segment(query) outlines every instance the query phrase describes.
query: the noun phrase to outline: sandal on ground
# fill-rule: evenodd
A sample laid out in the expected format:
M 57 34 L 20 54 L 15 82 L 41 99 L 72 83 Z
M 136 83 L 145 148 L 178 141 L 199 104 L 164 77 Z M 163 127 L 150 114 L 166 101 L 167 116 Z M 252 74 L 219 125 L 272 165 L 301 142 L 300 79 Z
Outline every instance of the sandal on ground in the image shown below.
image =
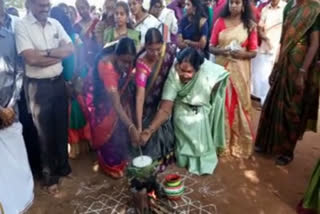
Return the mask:
M 67 193 L 62 191 L 61 192 L 58 186 L 58 184 L 55 184 L 47 187 L 46 186 L 47 193 L 53 197 L 57 199 L 61 199 L 66 197 L 67 195 Z
M 287 165 L 293 160 L 293 156 L 286 156 L 282 155 L 278 157 L 275 162 L 277 164 L 275 165 L 283 166 Z

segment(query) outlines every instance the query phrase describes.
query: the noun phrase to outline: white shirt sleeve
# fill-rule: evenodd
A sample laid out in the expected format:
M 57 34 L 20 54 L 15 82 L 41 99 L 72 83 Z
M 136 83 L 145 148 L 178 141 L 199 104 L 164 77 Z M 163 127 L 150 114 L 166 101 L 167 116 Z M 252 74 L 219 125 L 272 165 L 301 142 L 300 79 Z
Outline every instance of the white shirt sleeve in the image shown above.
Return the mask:
M 20 20 L 16 22 L 15 29 L 16 45 L 17 49 L 17 53 L 20 54 L 25 50 L 34 49 L 34 45 L 33 45 L 28 33 L 27 28 L 26 30 L 26 25 L 24 24 L 22 20 Z
M 170 29 L 172 34 L 177 34 L 178 32 L 178 22 L 174 13 L 175 12 L 171 10 L 169 14 L 170 20 L 171 20 L 171 24 Z
M 266 5 L 262 10 L 261 15 L 260 22 L 259 20 L 258 26 L 260 27 L 264 27 L 266 23 L 268 7 L 270 5 Z

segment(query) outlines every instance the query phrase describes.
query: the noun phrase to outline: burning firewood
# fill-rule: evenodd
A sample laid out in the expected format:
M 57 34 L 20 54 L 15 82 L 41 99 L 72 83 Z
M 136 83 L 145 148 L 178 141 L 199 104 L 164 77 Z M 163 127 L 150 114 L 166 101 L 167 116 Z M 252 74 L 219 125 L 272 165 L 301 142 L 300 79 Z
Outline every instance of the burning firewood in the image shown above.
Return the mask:
M 151 208 L 153 212 L 159 213 L 163 213 L 165 214 L 170 213 L 174 213 L 175 210 L 172 208 L 168 206 L 161 206 L 160 201 L 161 200 L 158 200 L 150 199 Z
M 131 188 L 131 192 L 133 197 L 133 201 L 137 214 L 148 214 L 149 212 L 149 198 L 148 200 L 147 190 L 145 188 L 139 191 L 137 189 L 133 188 Z

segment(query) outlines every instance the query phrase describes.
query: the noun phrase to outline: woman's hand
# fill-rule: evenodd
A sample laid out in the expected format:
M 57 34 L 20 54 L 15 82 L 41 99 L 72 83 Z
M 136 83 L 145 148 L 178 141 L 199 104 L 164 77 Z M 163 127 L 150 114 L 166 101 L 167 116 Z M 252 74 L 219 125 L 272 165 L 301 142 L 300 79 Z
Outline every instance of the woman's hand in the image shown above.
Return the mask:
M 131 143 L 135 146 L 139 145 L 140 141 L 140 136 L 139 132 L 135 126 L 134 125 L 130 125 L 132 126 L 129 126 L 129 130 L 128 130 L 129 132 Z
M 11 125 L 14 121 L 15 116 L 15 112 L 13 108 L 3 108 L 1 109 L 0 110 L 0 117 L 3 123 L 4 127 L 7 127 Z
M 181 49 L 183 49 L 187 47 L 187 45 L 184 39 L 183 38 L 182 34 L 178 34 L 177 42 L 177 46 Z
M 306 70 L 302 69 L 300 69 L 295 83 L 298 89 L 301 93 L 303 93 L 305 86 L 307 78 L 307 74 Z
M 235 51 L 231 51 L 230 54 L 233 58 L 238 59 L 245 59 L 246 57 L 246 53 L 244 51 L 240 50 L 233 50 Z
M 191 44 L 191 40 L 184 40 L 184 43 L 187 45 L 185 46 L 190 46 Z
M 148 128 L 144 130 L 143 130 L 140 135 L 140 145 L 143 145 L 144 146 L 148 141 L 152 135 L 152 131 Z
M 73 77 L 72 82 L 73 87 L 74 91 L 73 91 L 75 96 L 79 95 L 77 94 L 82 94 L 83 86 L 84 83 L 83 82 L 82 78 L 79 76 L 77 75 Z
M 210 53 L 214 54 L 215 55 L 221 55 L 225 57 L 231 56 L 230 55 L 231 50 L 228 48 L 224 48 L 212 46 L 210 46 L 209 49 Z
M 140 135 L 142 132 L 142 128 L 140 127 L 138 127 L 137 130 Z
M 189 45 L 188 41 L 190 40 L 183 40 L 180 44 L 180 49 L 183 49 L 188 47 Z
M 226 57 L 230 56 L 231 52 L 231 50 L 229 49 L 222 49 L 221 52 L 222 50 L 221 55 L 224 55 L 222 56 Z
M 267 48 L 267 51 L 270 52 L 273 48 L 273 47 L 269 39 L 265 40 Z

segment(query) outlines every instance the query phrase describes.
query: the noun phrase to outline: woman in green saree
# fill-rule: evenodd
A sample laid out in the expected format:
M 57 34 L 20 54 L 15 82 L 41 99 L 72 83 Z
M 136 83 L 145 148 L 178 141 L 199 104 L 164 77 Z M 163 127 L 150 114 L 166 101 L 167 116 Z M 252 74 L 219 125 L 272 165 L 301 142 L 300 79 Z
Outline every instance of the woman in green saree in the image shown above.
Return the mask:
M 256 152 L 267 153 L 274 153 L 279 155 L 276 160 L 276 164 L 281 165 L 286 165 L 292 161 L 294 156 L 294 151 L 297 141 L 302 138 L 305 130 L 316 130 L 319 101 L 319 91 L 320 69 L 316 64 L 316 55 L 319 47 L 320 13 L 320 2 L 316 0 L 297 0 L 296 2 L 292 0 L 287 5 L 284 11 L 284 16 L 283 33 L 281 41 L 281 47 L 279 59 L 270 77 L 271 88 L 268 95 L 261 115 L 256 142 Z
M 307 189 L 304 195 L 303 199 L 300 203 L 297 208 L 297 213 L 300 214 L 319 214 L 320 212 L 320 159 L 319 159 L 314 170 L 312 175 Z
M 130 20 L 130 13 L 129 7 L 127 3 L 122 1 L 120 1 L 116 3 L 115 19 L 116 25 L 117 26 L 108 28 L 104 31 L 103 42 L 104 46 L 109 46 L 115 43 L 121 39 L 121 38 L 128 37 L 132 39 L 135 43 L 137 49 L 138 48 L 140 43 L 140 34 L 138 31 L 134 30 Z
M 173 119 L 175 139 L 176 143 L 175 154 L 179 167 L 187 167 L 190 172 L 198 175 L 207 174 L 212 174 L 218 162 L 216 150 L 224 147 L 224 114 L 225 92 L 227 79 L 229 74 L 224 68 L 209 61 L 204 59 L 194 48 L 187 48 L 178 54 L 176 63 L 170 72 L 165 84 L 159 109 L 149 127 L 141 133 L 141 143 L 144 144 L 160 126 L 170 118 L 173 112 Z

